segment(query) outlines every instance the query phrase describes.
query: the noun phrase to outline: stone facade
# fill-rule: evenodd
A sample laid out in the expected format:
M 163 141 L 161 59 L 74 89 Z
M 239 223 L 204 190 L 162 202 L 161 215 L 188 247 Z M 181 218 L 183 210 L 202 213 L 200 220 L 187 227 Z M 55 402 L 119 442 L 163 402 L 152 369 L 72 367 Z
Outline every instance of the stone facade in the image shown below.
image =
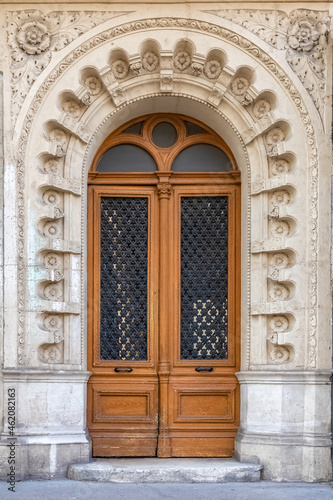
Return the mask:
M 86 384 L 89 374 L 86 370 L 86 233 L 87 173 L 96 150 L 112 131 L 132 118 L 155 112 L 176 112 L 199 119 L 216 131 L 231 148 L 242 174 L 242 365 L 238 376 L 241 386 L 241 424 L 236 441 L 236 458 L 263 464 L 266 479 L 318 481 L 331 479 L 330 395 L 331 351 L 330 231 L 332 42 L 331 27 L 332 4 L 318 1 L 306 10 L 302 2 L 266 3 L 234 2 L 177 3 L 171 10 L 166 1 L 147 5 L 134 2 L 82 3 L 28 3 L 1 5 L 1 60 L 0 101 L 4 142 L 0 146 L 0 190 L 4 240 L 0 239 L 1 263 L 0 294 L 3 317 L 0 348 L 2 358 L 0 390 L 1 411 L 0 470 L 6 478 L 10 429 L 8 421 L 9 389 L 16 388 L 16 478 L 49 478 L 65 475 L 70 462 L 90 461 L 90 444 L 85 425 Z

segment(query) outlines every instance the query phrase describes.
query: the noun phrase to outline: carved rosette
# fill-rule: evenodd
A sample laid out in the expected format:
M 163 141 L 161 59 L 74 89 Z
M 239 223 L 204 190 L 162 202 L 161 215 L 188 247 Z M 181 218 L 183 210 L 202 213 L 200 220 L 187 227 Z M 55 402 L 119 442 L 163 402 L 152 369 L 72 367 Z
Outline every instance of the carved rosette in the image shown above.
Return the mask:
M 174 67 L 180 71 L 183 71 L 187 69 L 191 66 L 191 56 L 188 52 L 184 51 L 181 51 L 176 54 L 174 58 Z
M 159 66 L 159 58 L 155 53 L 151 51 L 148 51 L 143 55 L 142 60 L 142 67 L 148 72 L 154 72 Z
M 272 158 L 269 162 L 271 176 L 278 176 L 282 174 L 287 173 L 289 172 L 291 167 L 290 162 L 284 159 Z
M 271 111 L 271 107 L 270 103 L 266 100 L 262 99 L 259 99 L 253 106 L 252 111 L 255 118 L 260 119 L 264 117 L 265 115 Z
M 50 159 L 45 162 L 43 166 L 43 170 L 46 174 L 47 173 L 55 175 L 59 175 L 61 171 L 61 168 L 59 160 L 55 159 Z
M 204 73 L 206 77 L 212 80 L 214 80 L 218 78 L 221 74 L 222 70 L 222 64 L 217 60 L 212 59 L 207 61 L 206 62 L 204 66 Z
M 114 61 L 113 61 L 111 65 L 111 69 L 116 79 L 123 79 L 128 75 L 129 71 L 129 66 L 127 62 L 123 60 L 119 59 Z
M 67 100 L 63 103 L 62 107 L 63 111 L 70 116 L 75 119 L 78 119 L 80 116 L 82 112 L 82 110 L 81 108 L 75 101 L 71 100 Z
M 53 343 L 55 344 L 43 344 L 39 349 L 39 360 L 45 363 L 52 364 L 63 363 L 63 348 L 62 344 L 58 343 Z
M 278 315 L 272 317 L 269 322 L 269 328 L 274 332 L 278 332 L 276 333 L 288 331 L 289 326 L 289 321 L 287 317 L 282 315 Z
M 271 257 L 270 261 L 270 265 L 272 268 L 277 270 L 284 269 L 289 265 L 290 261 L 290 260 L 287 254 L 280 252 L 275 254 Z
M 280 363 L 284 363 L 288 361 L 290 357 L 290 352 L 287 347 L 278 345 L 276 346 L 272 346 L 272 347 L 269 352 L 270 359 L 274 362 L 278 364 Z

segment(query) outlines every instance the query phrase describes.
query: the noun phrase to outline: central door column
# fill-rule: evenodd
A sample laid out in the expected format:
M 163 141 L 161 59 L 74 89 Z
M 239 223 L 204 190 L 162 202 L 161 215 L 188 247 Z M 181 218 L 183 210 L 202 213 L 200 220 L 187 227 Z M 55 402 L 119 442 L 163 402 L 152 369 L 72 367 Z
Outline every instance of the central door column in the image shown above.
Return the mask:
M 170 438 L 168 426 L 168 389 L 170 370 L 169 341 L 170 335 L 169 336 L 170 315 L 172 312 L 170 309 L 169 293 L 171 270 L 170 260 L 172 253 L 172 243 L 170 240 L 170 225 L 169 206 L 172 186 L 169 182 L 170 172 L 162 173 L 158 171 L 159 182 L 157 186 L 159 201 L 159 217 L 160 223 L 159 242 L 159 262 L 160 266 L 159 287 L 159 359 L 158 368 L 159 390 L 159 428 L 157 454 L 158 457 L 171 457 L 171 451 Z

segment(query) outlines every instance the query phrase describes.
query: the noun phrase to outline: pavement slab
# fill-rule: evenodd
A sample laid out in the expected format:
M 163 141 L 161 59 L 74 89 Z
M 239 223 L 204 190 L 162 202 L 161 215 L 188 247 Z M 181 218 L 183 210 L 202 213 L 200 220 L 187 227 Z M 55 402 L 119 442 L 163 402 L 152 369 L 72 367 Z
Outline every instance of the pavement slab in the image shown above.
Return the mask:
M 246 483 L 200 484 L 130 484 L 104 483 L 84 481 L 74 481 L 67 479 L 40 481 L 25 481 L 16 483 L 15 493 L 8 491 L 8 484 L 0 481 L 0 496 L 1 500 L 107 500 L 333 500 L 333 484 L 281 483 L 264 482 Z

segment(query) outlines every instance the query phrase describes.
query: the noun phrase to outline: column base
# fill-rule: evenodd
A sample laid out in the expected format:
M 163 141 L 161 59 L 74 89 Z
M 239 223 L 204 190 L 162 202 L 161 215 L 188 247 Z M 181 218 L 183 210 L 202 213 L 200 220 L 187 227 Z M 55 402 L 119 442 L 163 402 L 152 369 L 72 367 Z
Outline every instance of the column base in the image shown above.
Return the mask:
M 235 457 L 240 461 L 260 464 L 264 466 L 263 479 L 277 481 L 301 481 L 312 482 L 331 481 L 332 475 L 330 419 L 331 415 L 330 370 L 304 371 L 270 371 L 266 370 L 241 372 L 237 374 L 241 387 L 241 424 L 235 440 Z
M 241 462 L 246 462 L 264 465 L 263 474 L 263 479 L 273 481 L 290 481 L 321 482 L 330 481 L 332 477 L 331 450 L 330 446 L 312 446 L 303 442 L 305 436 L 288 436 L 284 435 L 280 436 L 257 434 L 250 434 L 239 430 L 235 441 L 235 458 Z
M 74 442 L 52 443 L 52 439 L 48 439 L 45 435 L 44 441 L 48 440 L 50 443 L 38 443 L 22 444 L 17 438 L 15 449 L 14 463 L 12 462 L 13 456 L 10 457 L 10 449 L 9 445 L 10 441 L 0 441 L 0 480 L 7 482 L 10 478 L 9 474 L 15 473 L 15 481 L 31 479 L 45 480 L 66 477 L 69 465 L 73 463 L 88 463 L 91 456 L 91 448 L 89 442 Z M 15 469 L 11 469 L 14 465 Z

